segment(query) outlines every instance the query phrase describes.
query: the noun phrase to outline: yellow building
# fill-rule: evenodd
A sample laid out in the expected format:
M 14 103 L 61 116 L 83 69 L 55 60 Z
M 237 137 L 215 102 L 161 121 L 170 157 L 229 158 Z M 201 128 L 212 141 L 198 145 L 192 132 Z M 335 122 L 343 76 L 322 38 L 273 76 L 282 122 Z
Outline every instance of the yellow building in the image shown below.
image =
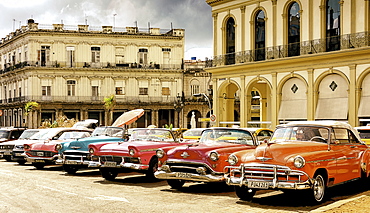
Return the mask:
M 110 26 L 96 27 L 85 25 L 71 26 L 62 24 L 44 25 L 39 24 L 30 19 L 26 25 L 8 35 L 0 41 L 0 107 L 1 111 L 0 126 L 26 126 L 30 128 L 38 127 L 42 121 L 47 120 L 53 122 L 60 116 L 65 116 L 79 120 L 88 119 L 98 119 L 100 125 L 110 125 L 114 119 L 126 111 L 138 108 L 145 108 L 145 115 L 134 124 L 139 127 L 145 127 L 151 124 L 158 126 L 168 124 L 179 123 L 184 126 L 182 119 L 178 118 L 174 108 L 177 96 L 183 92 L 184 29 L 178 29 L 163 30 L 158 28 L 142 29 L 135 27 L 118 28 Z M 111 95 L 115 96 L 116 103 L 113 112 L 105 108 L 103 100 Z M 25 116 L 24 105 L 31 101 L 37 102 L 41 107 Z
M 212 8 L 214 43 L 214 57 L 209 61 L 210 67 L 205 70 L 212 73 L 213 83 L 213 110 L 216 117 L 216 125 L 223 126 L 236 123 L 243 127 L 258 125 L 274 128 L 278 124 L 293 120 L 338 120 L 347 121 L 354 126 L 366 124 L 370 117 L 370 59 L 370 39 L 369 35 L 370 23 L 370 1 L 366 0 L 357 1 L 351 0 L 205 0 Z

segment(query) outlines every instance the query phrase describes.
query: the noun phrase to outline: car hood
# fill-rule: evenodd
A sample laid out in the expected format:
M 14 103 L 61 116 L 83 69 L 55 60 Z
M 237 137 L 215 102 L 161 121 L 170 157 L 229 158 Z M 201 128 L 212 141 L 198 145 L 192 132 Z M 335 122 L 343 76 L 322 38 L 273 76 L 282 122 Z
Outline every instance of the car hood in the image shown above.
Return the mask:
M 167 153 L 169 159 L 172 158 L 182 159 L 184 158 L 184 154 L 186 151 L 186 155 L 190 155 L 186 159 L 201 159 L 208 156 L 209 151 L 215 151 L 219 154 L 229 154 L 238 150 L 242 149 L 255 148 L 255 146 L 251 146 L 240 144 L 231 143 L 223 142 L 218 142 L 216 143 L 195 143 L 187 145 L 177 147 L 170 150 Z
M 166 142 L 161 142 L 139 141 L 136 141 L 132 142 L 127 142 L 119 144 L 115 143 L 111 144 L 107 144 L 101 147 L 100 150 L 102 152 L 111 152 L 109 151 L 116 152 L 128 152 L 129 148 L 130 147 L 135 148 L 139 151 L 145 150 L 148 151 L 154 151 L 159 148 L 167 146 L 178 145 L 179 145 L 179 143 L 173 142 L 172 143 Z
M 63 149 L 60 151 L 73 150 L 82 150 L 87 151 L 88 149 L 88 145 L 92 143 L 102 143 L 100 142 L 109 143 L 114 143 L 123 142 L 123 138 L 117 137 L 101 136 L 97 136 L 95 137 L 84 138 L 82 139 L 76 140 L 69 142 L 65 142 L 63 145 Z
M 267 143 L 259 145 L 255 150 L 253 156 L 250 155 L 250 153 L 245 153 L 242 160 L 244 162 L 252 161 L 259 162 L 274 163 L 284 165 L 287 161 L 289 157 L 298 155 L 310 152 L 310 153 L 315 152 L 321 151 L 328 150 L 328 144 L 324 143 L 316 142 L 301 142 L 293 141 L 295 142 L 284 141 L 286 142 L 271 143 Z

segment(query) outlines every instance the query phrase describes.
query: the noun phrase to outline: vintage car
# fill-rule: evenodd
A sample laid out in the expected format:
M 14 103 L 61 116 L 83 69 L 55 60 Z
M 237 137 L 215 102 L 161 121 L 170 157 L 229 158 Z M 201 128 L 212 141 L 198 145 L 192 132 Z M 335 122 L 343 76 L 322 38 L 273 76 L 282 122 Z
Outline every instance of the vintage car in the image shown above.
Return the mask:
M 370 125 L 368 126 L 353 127 L 359 132 L 359 134 L 362 140 L 363 141 L 368 145 L 370 145 Z
M 273 133 L 273 131 L 271 129 L 267 128 L 260 128 L 256 127 L 254 128 L 244 128 L 246 129 L 252 133 L 256 139 L 258 143 L 259 144 L 263 142 L 267 139 L 270 139 Z
M 256 192 L 256 190 L 266 189 L 287 191 L 298 190 L 306 190 L 309 195 L 306 200 L 311 200 L 316 203 L 324 201 L 327 187 L 329 187 L 349 181 L 368 177 L 370 172 L 369 163 L 369 148 L 362 141 L 356 130 L 346 123 L 335 121 L 299 121 L 277 126 L 271 140 L 258 146 L 255 150 L 246 150 L 233 153 L 229 156 L 228 161 L 231 166 L 226 166 L 225 170 L 226 184 L 235 186 L 236 195 L 243 200 L 251 200 Z
M 9 127 L 3 127 L 1 128 L 0 129 L 0 143 L 2 143 L 4 142 L 18 139 L 25 129 L 26 128 Z
M 193 128 L 188 130 L 183 133 L 183 140 L 199 140 L 201 136 L 203 130 L 207 128 Z
M 20 155 L 24 156 L 25 160 L 30 163 L 38 169 L 42 169 L 46 165 L 50 165 L 55 164 L 56 159 L 59 157 L 60 143 L 66 141 L 70 141 L 78 139 L 76 138 L 81 138 L 90 137 L 92 131 L 88 129 L 63 128 L 51 128 L 44 132 L 39 133 L 44 133 L 42 139 L 38 139 L 39 142 L 35 143 L 24 143 L 24 153 Z M 14 154 L 16 154 L 14 150 Z
M 90 162 L 89 167 L 99 167 L 102 177 L 108 180 L 114 180 L 119 172 L 123 172 L 136 171 L 145 173 L 148 178 L 154 178 L 154 173 L 157 169 L 158 165 L 158 159 L 156 155 L 156 149 L 164 147 L 173 147 L 185 144 L 187 143 L 182 143 L 176 138 L 171 130 L 162 128 L 137 128 L 132 130 L 129 141 L 124 143 L 111 143 L 107 144 L 101 143 L 89 144 L 89 150 L 92 155 L 92 162 Z
M 4 158 L 7 161 L 13 161 L 13 150 L 15 147 L 16 146 L 21 144 L 23 150 L 23 143 L 27 140 L 28 140 L 35 134 L 41 130 L 39 129 L 27 129 L 25 130 L 24 130 L 17 140 L 13 140 L 1 143 L 0 144 L 0 157 Z
M 69 174 L 74 174 L 80 169 L 84 168 L 88 168 L 89 163 L 91 155 L 88 150 L 88 145 L 92 143 L 121 143 L 127 141 L 124 134 L 124 128 L 118 127 L 105 126 L 101 127 L 97 127 L 93 132 L 91 137 L 76 139 L 78 140 L 63 142 L 59 143 L 58 148 L 60 148 L 59 152 L 60 154 L 59 158 L 56 160 L 56 164 L 62 164 L 65 172 Z
M 186 181 L 201 182 L 224 182 L 224 168 L 227 164 L 226 160 L 231 153 L 242 150 L 251 149 L 255 149 L 258 144 L 256 139 L 253 135 L 253 133 L 245 129 L 237 128 L 215 127 L 213 128 L 209 128 L 204 130 L 198 143 L 191 144 L 175 147 L 167 147 L 157 150 L 156 154 L 159 160 L 158 164 L 159 164 L 158 170 L 155 174 L 155 177 L 159 179 L 166 179 L 169 185 L 173 188 L 177 189 L 181 188 Z

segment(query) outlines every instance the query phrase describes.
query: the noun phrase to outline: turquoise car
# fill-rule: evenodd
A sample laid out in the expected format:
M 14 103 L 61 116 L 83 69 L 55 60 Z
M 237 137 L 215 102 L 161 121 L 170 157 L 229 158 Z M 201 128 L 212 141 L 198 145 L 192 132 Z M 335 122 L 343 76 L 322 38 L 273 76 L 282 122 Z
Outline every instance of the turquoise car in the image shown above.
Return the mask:
M 74 174 L 80 169 L 84 168 L 88 168 L 89 163 L 91 156 L 88 150 L 88 145 L 92 143 L 121 143 L 126 141 L 124 128 L 107 126 L 105 127 L 97 127 L 93 132 L 91 137 L 79 139 L 72 141 L 68 142 L 64 142 L 56 145 L 56 148 L 59 150 L 60 156 L 56 161 L 56 164 L 62 164 L 65 172 L 69 174 Z

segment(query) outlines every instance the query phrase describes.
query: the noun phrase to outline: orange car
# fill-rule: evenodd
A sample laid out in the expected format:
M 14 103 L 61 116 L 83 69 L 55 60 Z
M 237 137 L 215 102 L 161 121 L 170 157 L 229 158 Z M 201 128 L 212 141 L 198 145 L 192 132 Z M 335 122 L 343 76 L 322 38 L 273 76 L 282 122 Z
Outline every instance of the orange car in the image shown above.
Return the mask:
M 269 142 L 261 144 L 254 150 L 244 150 L 231 154 L 228 159 L 230 166 L 225 167 L 226 184 L 230 185 L 234 185 L 237 196 L 243 200 L 252 200 L 253 197 L 257 190 L 266 189 L 291 191 L 294 190 L 311 190 L 309 199 L 317 203 L 325 200 L 326 188 L 352 180 L 369 177 L 370 168 L 369 161 L 369 147 L 362 141 L 356 130 L 346 123 L 334 121 L 302 121 L 300 122 L 293 122 L 283 125 L 277 127 Z

